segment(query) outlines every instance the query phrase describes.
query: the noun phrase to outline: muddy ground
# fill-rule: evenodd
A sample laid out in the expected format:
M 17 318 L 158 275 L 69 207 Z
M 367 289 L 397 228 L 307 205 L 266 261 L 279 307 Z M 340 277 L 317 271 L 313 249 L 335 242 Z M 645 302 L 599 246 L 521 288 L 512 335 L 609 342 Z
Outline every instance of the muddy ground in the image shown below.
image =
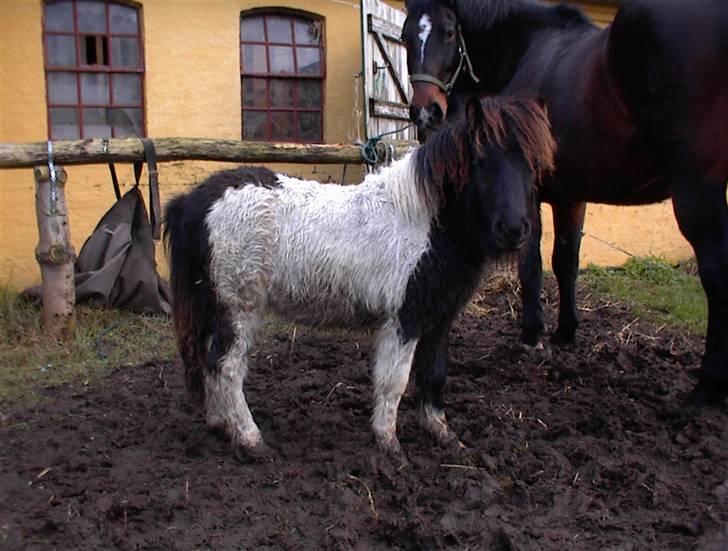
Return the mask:
M 45 549 L 486 549 L 505 550 L 690 549 L 723 550 L 728 549 L 728 415 L 725 408 L 696 411 L 682 406 L 702 349 L 702 340 L 636 320 L 627 307 L 580 295 L 584 321 L 575 348 L 525 352 L 516 344 L 517 328 L 513 318 L 518 300 L 509 288 L 479 298 L 459 319 L 451 334 L 451 371 L 445 396 L 450 423 L 469 448 L 461 452 L 438 449 L 417 425 L 411 388 L 400 407 L 399 433 L 411 465 L 402 469 L 373 451 L 369 422 L 371 390 L 367 365 L 368 335 L 324 334 L 298 327 L 271 329 L 258 350 L 247 393 L 256 419 L 279 457 L 272 463 L 246 465 L 236 464 L 225 443 L 205 431 L 200 413 L 185 405 L 180 369 L 172 363 L 156 361 L 117 370 L 89 384 L 47 389 L 43 404 L 6 410 L 0 431 L 0 548 Z

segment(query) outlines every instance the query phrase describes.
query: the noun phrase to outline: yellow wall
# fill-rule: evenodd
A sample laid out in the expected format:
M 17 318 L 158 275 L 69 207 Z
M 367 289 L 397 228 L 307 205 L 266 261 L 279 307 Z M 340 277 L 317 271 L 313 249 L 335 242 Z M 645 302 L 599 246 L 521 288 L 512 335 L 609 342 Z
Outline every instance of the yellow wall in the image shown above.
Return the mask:
M 239 13 L 260 5 L 303 9 L 325 17 L 326 84 L 325 89 L 324 140 L 329 143 L 346 142 L 352 134 L 354 76 L 361 68 L 359 3 L 355 0 L 277 0 L 273 3 L 257 0 L 145 0 L 141 2 L 145 56 L 145 97 L 147 132 L 150 137 L 180 136 L 240 139 L 241 103 L 239 60 Z M 1 0 L 0 9 L 0 142 L 32 142 L 47 140 L 46 104 L 42 46 L 42 4 L 40 0 Z M 20 288 L 39 281 L 39 270 L 34 257 L 34 248 L 38 240 L 34 209 L 34 185 L 32 169 L 0 171 L 0 283 Z M 67 188 L 72 240 L 77 251 L 115 199 L 106 166 L 69 166 Z M 162 201 L 203 179 L 210 171 L 227 165 L 201 162 L 162 163 L 160 170 Z M 323 180 L 341 180 L 343 166 L 275 165 L 274 169 Z M 133 182 L 131 166 L 121 166 L 116 168 L 125 187 Z M 347 182 L 361 179 L 360 167 L 347 167 Z M 157 258 L 163 263 L 160 246 Z
M 353 0 L 206 0 L 143 0 L 142 9 L 145 61 L 146 122 L 149 137 L 183 136 L 240 139 L 239 12 L 256 6 L 276 6 L 303 9 L 325 17 L 326 84 L 324 141 L 331 143 L 346 142 L 353 133 L 354 75 L 361 69 L 360 24 L 359 2 Z M 47 140 L 45 85 L 42 49 L 41 0 L 1 0 L 0 5 L 0 142 L 30 142 Z M 34 256 L 37 233 L 34 209 L 34 183 L 31 169 L 0 171 L 0 283 L 20 288 L 38 282 L 39 272 Z M 669 204 L 646 207 L 622 208 L 589 205 L 585 232 L 636 254 L 660 254 L 676 260 L 692 254 L 676 227 Z M 114 199 L 108 172 L 105 166 L 67 168 L 69 179 L 67 186 L 72 240 L 77 251 Z M 160 165 L 162 201 L 201 180 L 207 173 L 223 164 L 180 162 Z M 621 264 L 627 256 L 587 236 L 583 245 L 582 263 Z M 342 166 L 277 165 L 273 167 L 297 175 L 312 176 L 320 180 L 341 180 Z M 544 208 L 544 256 L 551 256 L 550 212 Z M 118 167 L 123 185 L 129 186 L 133 178 L 130 166 Z M 350 166 L 346 174 L 349 182 L 361 176 L 361 170 Z

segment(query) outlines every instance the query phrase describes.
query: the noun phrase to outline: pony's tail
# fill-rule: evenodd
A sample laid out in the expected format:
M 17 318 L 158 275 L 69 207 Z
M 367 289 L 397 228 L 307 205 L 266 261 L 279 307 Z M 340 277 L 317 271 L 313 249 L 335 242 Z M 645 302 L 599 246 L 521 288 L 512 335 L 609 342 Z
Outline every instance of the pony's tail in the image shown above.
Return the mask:
M 173 296 L 173 321 L 179 353 L 185 368 L 185 381 L 187 390 L 194 402 L 204 403 L 204 371 L 207 365 L 207 351 L 208 339 L 213 333 L 217 300 L 209 276 L 208 270 L 210 257 L 207 229 L 205 225 L 204 211 L 188 196 L 180 196 L 171 200 L 166 206 L 164 235 L 170 268 L 171 289 Z

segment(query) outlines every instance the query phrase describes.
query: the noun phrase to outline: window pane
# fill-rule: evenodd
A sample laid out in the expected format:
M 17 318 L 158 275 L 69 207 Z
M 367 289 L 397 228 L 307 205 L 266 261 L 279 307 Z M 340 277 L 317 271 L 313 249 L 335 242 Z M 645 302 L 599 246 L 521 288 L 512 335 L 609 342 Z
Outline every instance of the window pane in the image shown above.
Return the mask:
M 310 108 L 322 108 L 321 82 L 317 80 L 301 80 L 298 85 L 299 87 L 298 91 L 299 97 L 298 105 L 301 107 Z
M 267 18 L 268 42 L 274 42 L 290 44 L 292 43 L 291 23 L 290 18 L 277 16 L 270 16 Z
M 108 75 L 101 73 L 81 73 L 81 93 L 82 91 L 81 102 L 85 105 L 105 105 L 110 104 L 110 97 L 109 80 Z
M 271 140 L 292 140 L 294 135 L 293 116 L 293 112 L 271 112 Z
M 263 19 L 262 16 L 249 16 L 243 18 L 241 21 L 241 41 L 265 42 L 265 40 Z
M 271 107 L 293 107 L 293 94 L 294 82 L 291 80 L 270 80 Z
M 296 51 L 298 66 L 298 73 L 308 75 L 322 75 L 321 58 L 321 52 L 319 48 L 297 48 Z
M 116 67 L 139 68 L 140 64 L 139 42 L 137 38 L 129 38 L 111 37 L 112 51 L 112 64 Z
M 136 9 L 121 5 L 115 4 L 109 4 L 110 28 L 110 32 L 113 33 L 138 34 L 137 13 Z
M 267 73 L 266 51 L 266 47 L 261 45 L 255 45 L 241 44 L 242 67 L 244 72 L 247 73 Z
M 321 24 L 317 22 L 301 20 L 294 20 L 295 38 L 296 44 L 309 44 L 316 45 L 320 44 L 321 32 Z
M 265 108 L 267 106 L 266 91 L 266 80 L 258 78 L 243 78 L 242 88 L 243 90 L 243 107 L 261 107 Z
M 312 141 L 316 141 L 322 138 L 321 113 L 299 113 L 299 132 L 301 140 Z
M 73 24 L 72 3 L 69 1 L 55 3 L 45 4 L 44 9 L 45 27 L 46 31 L 74 32 Z
M 84 138 L 111 138 L 111 128 L 108 121 L 107 112 L 107 108 L 85 108 L 82 110 L 83 118 L 83 130 Z
M 293 56 L 293 48 L 285 46 L 270 46 L 270 53 L 271 73 L 294 73 Z
M 54 104 L 74 104 L 78 104 L 77 81 L 76 75 L 72 73 L 63 73 L 49 72 L 47 75 L 48 97 L 49 103 Z
M 72 108 L 50 108 L 51 135 L 52 139 L 76 139 L 80 138 L 78 119 L 78 113 L 76 109 Z
M 142 101 L 141 80 L 141 76 L 136 74 L 112 74 L 113 92 L 113 104 L 137 105 L 141 105 Z
M 82 33 L 106 33 L 105 16 L 105 5 L 103 2 L 89 1 L 78 1 L 77 5 L 78 31 Z
M 111 108 L 108 112 L 108 122 L 114 129 L 114 133 L 115 137 L 143 136 L 142 127 L 142 110 L 135 108 Z
M 47 60 L 48 66 L 55 67 L 72 67 L 76 66 L 76 54 L 75 41 L 74 37 L 68 36 L 49 35 L 47 38 Z
M 243 135 L 244 139 L 255 140 L 266 140 L 266 113 L 258 111 L 243 111 Z

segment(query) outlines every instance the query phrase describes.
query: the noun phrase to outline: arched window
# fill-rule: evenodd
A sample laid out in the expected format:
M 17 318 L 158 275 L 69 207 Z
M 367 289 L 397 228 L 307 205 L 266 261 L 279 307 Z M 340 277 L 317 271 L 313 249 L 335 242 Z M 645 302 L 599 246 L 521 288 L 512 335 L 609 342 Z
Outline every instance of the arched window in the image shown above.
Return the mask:
M 313 15 L 290 11 L 250 10 L 241 15 L 240 33 L 241 47 L 242 133 L 244 140 L 270 141 L 323 142 L 323 122 L 324 82 L 325 74 L 323 40 L 323 20 Z
M 55 139 L 104 138 L 145 135 L 143 108 L 143 56 L 141 36 L 140 10 L 130 5 L 104 0 L 47 0 L 44 4 L 43 25 L 49 137 Z

